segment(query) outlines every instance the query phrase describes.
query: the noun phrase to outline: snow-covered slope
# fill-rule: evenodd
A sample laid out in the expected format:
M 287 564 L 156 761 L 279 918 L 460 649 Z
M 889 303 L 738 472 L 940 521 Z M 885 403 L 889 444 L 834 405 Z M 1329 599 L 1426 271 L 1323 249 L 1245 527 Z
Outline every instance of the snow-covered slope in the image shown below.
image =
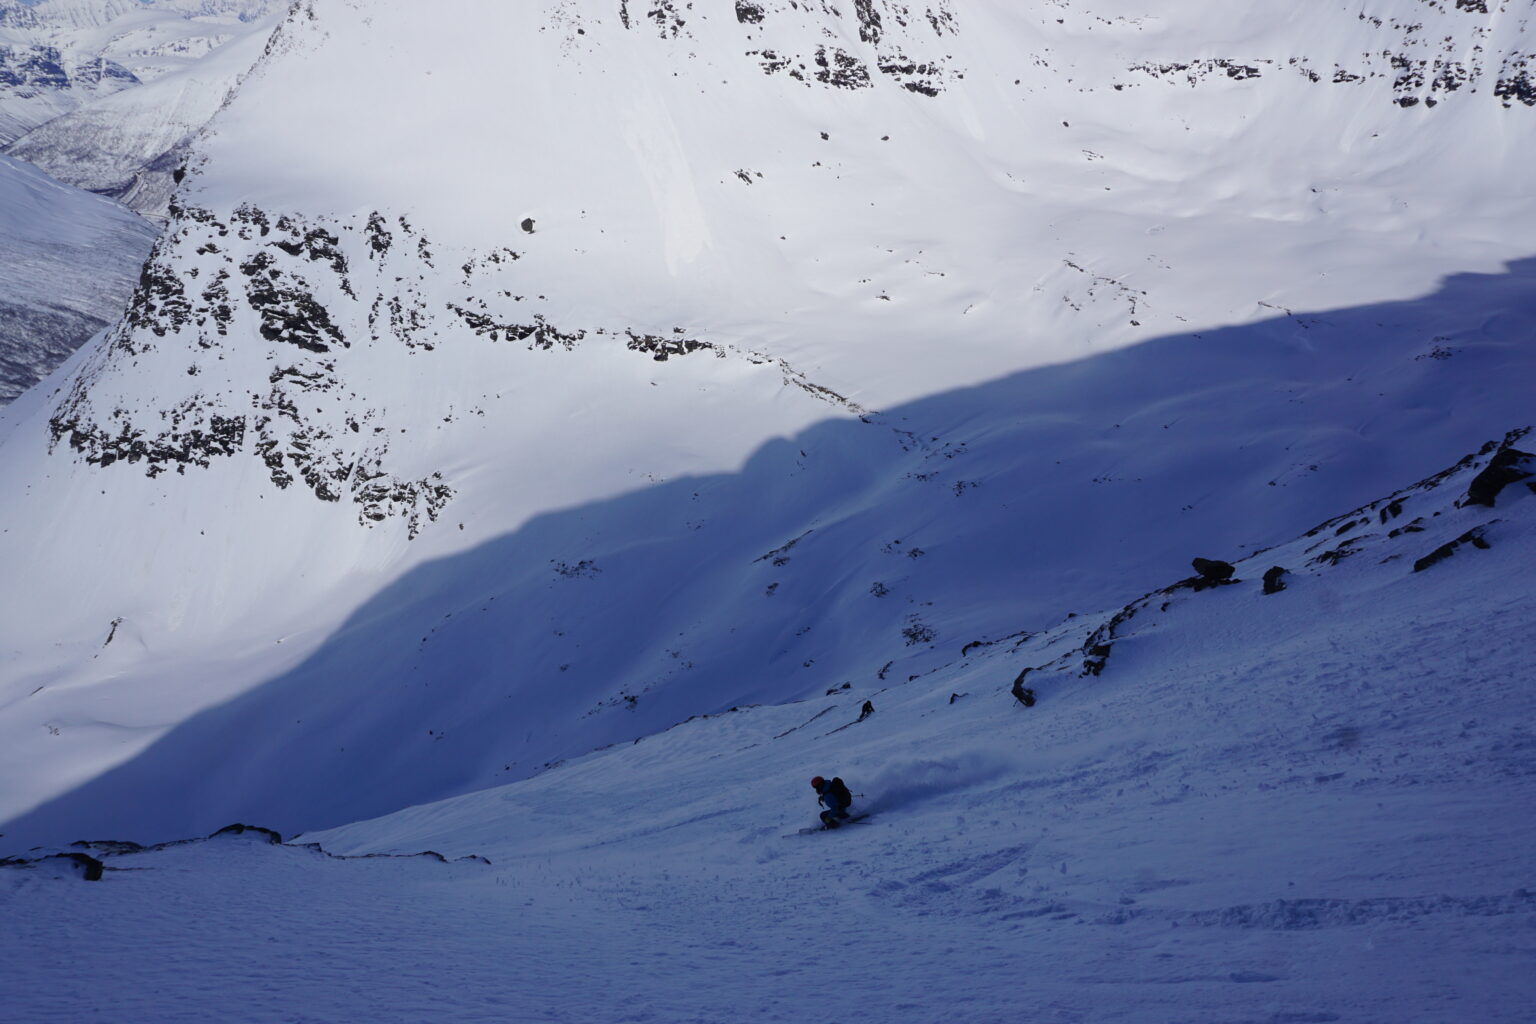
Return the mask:
M 12 671 L 0 694 L 0 817 L 47 804 L 36 834 L 63 838 L 128 807 L 144 839 L 184 834 L 233 804 L 279 812 L 278 827 L 317 828 L 488 785 L 700 713 L 921 676 L 971 639 L 1027 630 L 1155 588 L 1195 553 L 1232 556 L 1376 496 L 1530 417 L 1533 214 L 1525 4 L 1484 11 L 1385 0 L 1239 10 L 1224 4 L 923 5 L 524 3 L 313 2 L 297 6 L 261 64 L 195 147 L 176 207 L 126 319 L 47 394 L 30 394 L 7 413 L 0 453 L 0 560 L 33 585 L 0 593 L 0 650 Z
M 202 59 L 131 90 L 121 92 L 54 119 L 30 132 L 7 149 L 9 155 L 32 163 L 79 188 L 119 198 L 127 205 L 146 216 L 164 218 L 186 145 L 220 107 L 238 80 L 256 61 L 265 46 L 267 33 L 255 31 L 239 35 Z
M 0 0 L 0 27 L 73 52 L 99 55 L 125 67 L 144 83 L 199 62 L 205 55 L 287 8 L 280 0 L 39 0 L 34 4 L 17 0 Z
M 10 401 L 52 371 L 92 335 L 116 321 L 124 309 L 156 232 L 149 224 L 115 202 L 65 186 L 24 163 L 0 155 L 0 405 Z
M 48 0 L 35 4 L 0 1 L 0 146 L 9 143 L 1 205 L 27 205 L 27 225 L 0 238 L 7 264 L 0 272 L 0 312 L 4 335 L 0 343 L 0 403 L 49 373 L 94 332 L 117 318 L 149 247 L 150 227 L 118 212 L 100 221 L 89 240 L 82 241 L 79 210 L 102 211 L 108 207 L 83 199 L 57 202 L 65 193 L 56 182 L 117 198 L 139 213 L 162 219 L 186 146 L 260 54 L 281 5 L 271 0 L 159 0 Z M 56 180 L 48 186 L 23 186 L 17 159 L 41 168 Z M 52 209 L 60 219 L 51 225 L 44 211 Z M 56 201 L 41 204 L 40 193 Z
M 28 6 L 11 0 L 0 6 L 0 141 L 11 155 L 35 164 L 63 182 L 118 198 L 142 214 L 163 219 L 184 146 L 226 99 L 230 90 L 259 56 L 285 4 L 274 0 L 48 0 Z
M 131 72 L 109 60 L 98 57 L 75 58 L 53 46 L 31 44 L 0 27 L 0 145 L 11 143 L 31 129 L 92 100 L 139 84 Z
M 1321 524 L 1304 536 L 1239 562 L 1228 584 L 1177 584 L 1110 615 L 1081 616 L 1031 636 L 978 647 L 920 681 L 865 687 L 792 704 L 735 709 L 553 768 L 536 778 L 276 845 L 252 830 L 150 852 L 98 841 L 0 873 L 0 958 L 28 974 L 9 1002 L 19 1020 L 74 1020 L 107 1003 L 116 1016 L 169 1021 L 370 1020 L 954 1021 L 1286 1022 L 1527 1021 L 1536 986 L 1529 968 L 1536 903 L 1530 868 L 1536 702 L 1528 668 L 1529 567 L 1536 556 L 1536 499 L 1518 435 L 1430 478 Z M 843 775 L 872 817 L 832 833 L 796 834 L 817 811 L 808 776 Z M 1008 695 L 1008 681 L 1023 667 L 1040 703 L 1026 710 Z M 82 933 L 113 956 L 62 957 Z M 1275 594 L 1260 579 L 1276 564 L 1288 568 Z M 103 868 L 100 882 L 80 884 L 81 868 Z

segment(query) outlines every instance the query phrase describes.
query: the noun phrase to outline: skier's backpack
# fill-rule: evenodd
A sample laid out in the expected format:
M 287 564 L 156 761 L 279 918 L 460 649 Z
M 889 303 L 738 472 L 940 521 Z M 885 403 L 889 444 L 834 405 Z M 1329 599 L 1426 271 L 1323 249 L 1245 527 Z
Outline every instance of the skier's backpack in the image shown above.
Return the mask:
M 845 783 L 838 777 L 834 777 L 829 786 L 827 795 L 834 801 L 845 807 L 851 804 L 852 796 Z

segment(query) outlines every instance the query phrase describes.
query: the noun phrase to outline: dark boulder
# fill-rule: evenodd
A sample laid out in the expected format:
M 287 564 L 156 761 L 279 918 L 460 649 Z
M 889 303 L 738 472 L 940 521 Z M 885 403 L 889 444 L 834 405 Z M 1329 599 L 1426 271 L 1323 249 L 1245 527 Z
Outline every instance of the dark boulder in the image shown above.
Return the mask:
M 1287 588 L 1283 578 L 1288 572 L 1284 567 L 1274 566 L 1265 572 L 1263 578 L 1263 593 L 1266 595 L 1275 594 Z
M 1230 579 L 1235 571 L 1235 567 L 1227 562 L 1196 557 L 1192 561 L 1192 565 L 1196 572 L 1201 578 L 1211 581 L 1224 581 Z
M 87 854 L 75 852 L 58 854 L 48 860 L 59 859 L 68 862 L 72 862 L 73 868 L 85 881 L 98 881 L 103 877 L 104 866 L 101 861 Z
M 1530 478 L 1534 473 L 1528 468 L 1536 457 L 1512 447 L 1506 447 L 1498 451 L 1488 465 L 1469 484 L 1465 504 L 1493 507 L 1497 496 L 1507 485 Z

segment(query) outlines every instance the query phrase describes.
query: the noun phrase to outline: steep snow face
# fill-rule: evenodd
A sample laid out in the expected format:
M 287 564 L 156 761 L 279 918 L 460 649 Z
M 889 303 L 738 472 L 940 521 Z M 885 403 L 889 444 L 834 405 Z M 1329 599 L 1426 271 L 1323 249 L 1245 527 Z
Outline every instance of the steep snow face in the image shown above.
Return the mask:
M 1529 40 L 1521 13 L 1388 2 L 1252 11 L 1200 2 L 1170 15 L 1146 4 L 822 4 L 416 3 L 301 4 L 203 139 L 127 318 L 47 395 L 16 403 L 0 451 L 0 559 L 36 585 L 0 595 L 0 647 L 14 667 L 0 724 L 15 756 L 0 806 L 19 813 L 161 742 L 196 764 L 211 793 L 244 792 L 285 805 L 303 828 L 462 791 L 704 712 L 930 672 L 965 641 L 1028 630 L 1152 587 L 1189 557 L 1273 543 L 1528 418 L 1514 381 L 1532 379 L 1531 195 L 1521 176 L 1536 143 L 1522 77 Z M 202 799 L 152 773 L 132 778 L 165 808 L 164 828 L 202 813 Z M 388 765 L 346 757 L 346 750 L 389 751 Z
M 35 983 L 17 987 L 7 1007 L 19 1020 L 77 1020 L 109 1000 L 120 1017 L 161 1021 L 379 1020 L 944 1021 L 999 1024 L 1021 1020 L 1230 1023 L 1236 1021 L 1528 1021 L 1536 984 L 1528 967 L 1536 896 L 1530 885 L 1536 698 L 1529 680 L 1529 567 L 1536 556 L 1536 495 L 1517 478 L 1500 492 L 1478 485 L 1536 470 L 1518 437 L 1238 564 L 1228 583 L 1174 585 L 1111 616 L 1083 616 L 1030 638 L 984 647 L 915 682 L 712 716 L 553 768 L 535 778 L 275 845 L 271 833 L 244 828 L 154 851 L 118 842 L 78 843 L 63 857 L 0 869 L 0 958 Z M 841 774 L 870 818 L 830 833 L 798 834 L 817 821 L 811 774 Z M 83 932 L 115 954 L 70 961 L 57 953 Z M 1112 632 L 1112 650 L 1096 675 L 1083 675 L 1084 647 Z M 1026 710 L 1008 694 L 1008 680 L 1023 666 L 1040 701 Z M 121 839 L 127 810 L 89 837 Z M 1273 594 L 1262 580 L 1274 564 L 1290 568 Z
M 118 320 L 156 235 L 152 226 L 115 202 L 65 186 L 24 163 L 0 155 L 0 404 L 6 403 L 43 378 L 93 334 Z

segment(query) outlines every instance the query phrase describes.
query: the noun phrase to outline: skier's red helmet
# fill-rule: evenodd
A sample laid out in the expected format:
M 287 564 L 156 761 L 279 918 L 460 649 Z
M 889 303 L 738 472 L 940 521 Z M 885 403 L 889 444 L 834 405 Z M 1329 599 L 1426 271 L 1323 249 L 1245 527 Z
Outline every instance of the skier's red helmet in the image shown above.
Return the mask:
M 825 782 L 822 776 L 814 776 L 811 781 L 811 786 L 818 788 Z

